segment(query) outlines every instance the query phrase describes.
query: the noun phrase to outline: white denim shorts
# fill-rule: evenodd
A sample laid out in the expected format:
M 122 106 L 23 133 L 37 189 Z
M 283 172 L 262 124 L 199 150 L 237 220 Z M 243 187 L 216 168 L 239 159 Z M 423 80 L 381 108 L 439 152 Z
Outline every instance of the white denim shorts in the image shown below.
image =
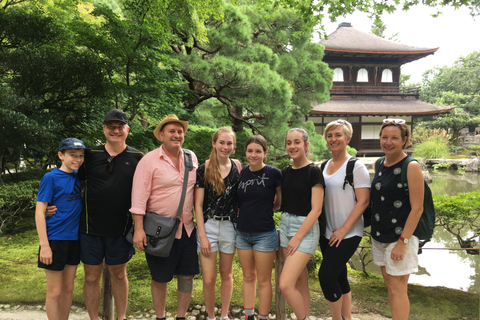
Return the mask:
M 418 258 L 419 240 L 416 236 L 412 236 L 407 244 L 404 259 L 400 261 L 395 261 L 391 259 L 391 252 L 397 243 L 398 242 L 388 243 L 382 243 L 377 241 L 372 238 L 372 251 L 374 263 L 379 266 L 385 266 L 387 274 L 395 276 L 401 276 L 414 273 L 418 271 Z
M 235 244 L 236 238 L 236 231 L 234 225 L 231 221 L 216 221 L 212 219 L 208 219 L 205 225 L 205 231 L 207 238 L 210 242 L 211 246 L 211 252 L 221 251 L 220 252 L 229 254 L 234 253 L 236 248 Z M 200 252 L 200 243 L 199 234 L 197 231 L 197 251 Z

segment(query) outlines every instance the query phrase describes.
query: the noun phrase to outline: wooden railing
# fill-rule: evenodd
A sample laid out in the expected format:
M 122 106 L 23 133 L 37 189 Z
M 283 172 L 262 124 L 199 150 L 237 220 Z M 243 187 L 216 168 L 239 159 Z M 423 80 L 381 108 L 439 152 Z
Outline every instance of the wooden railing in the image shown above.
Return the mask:
M 330 91 L 330 95 L 371 95 L 394 96 L 419 96 L 420 92 L 420 87 L 409 87 L 389 86 L 375 86 L 353 85 L 349 86 L 343 85 L 334 85 Z

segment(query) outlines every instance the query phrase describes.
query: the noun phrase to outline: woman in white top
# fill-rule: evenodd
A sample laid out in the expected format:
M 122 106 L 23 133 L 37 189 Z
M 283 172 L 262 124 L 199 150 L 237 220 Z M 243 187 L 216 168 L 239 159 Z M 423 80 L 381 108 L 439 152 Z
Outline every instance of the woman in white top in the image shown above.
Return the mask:
M 323 173 L 325 184 L 324 211 L 326 222 L 326 232 L 320 236 L 320 242 L 323 258 L 319 273 L 321 287 L 332 315 L 332 320 L 351 319 L 351 292 L 347 277 L 347 269 L 346 264 L 357 248 L 363 235 L 364 224 L 362 215 L 369 204 L 370 198 L 370 180 L 368 171 L 363 163 L 356 161 L 353 171 L 353 177 L 354 187 L 345 182 L 347 163 L 351 157 L 347 152 L 347 146 L 351 139 L 353 131 L 351 124 L 344 120 L 337 120 L 329 123 L 324 130 L 324 137 L 333 157 L 326 163 Z

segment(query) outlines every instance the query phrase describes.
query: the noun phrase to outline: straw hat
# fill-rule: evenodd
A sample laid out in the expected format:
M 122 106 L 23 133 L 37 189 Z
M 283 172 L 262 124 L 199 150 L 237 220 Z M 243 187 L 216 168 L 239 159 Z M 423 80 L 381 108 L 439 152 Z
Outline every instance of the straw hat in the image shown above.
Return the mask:
M 168 115 L 164 118 L 162 120 L 157 126 L 153 132 L 155 136 L 159 141 L 160 139 L 160 132 L 163 128 L 163 126 L 169 123 L 174 122 L 180 123 L 183 127 L 185 132 L 187 131 L 188 123 L 187 121 L 183 121 L 178 119 L 178 118 L 175 114 L 172 114 Z

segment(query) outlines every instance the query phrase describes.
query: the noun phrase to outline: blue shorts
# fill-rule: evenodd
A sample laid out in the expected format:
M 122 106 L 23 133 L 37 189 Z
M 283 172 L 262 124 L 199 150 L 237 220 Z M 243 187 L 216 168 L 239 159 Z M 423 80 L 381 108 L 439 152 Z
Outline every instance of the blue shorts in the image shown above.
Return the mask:
M 78 265 L 80 262 L 80 246 L 78 240 L 49 240 L 49 244 L 52 252 L 52 264 L 48 265 L 42 263 L 39 256 L 38 259 L 38 267 L 41 268 L 54 271 L 62 271 L 66 265 Z M 39 255 L 40 257 L 40 246 L 39 248 Z
M 125 236 L 98 236 L 80 233 L 79 240 L 80 238 L 80 257 L 82 262 L 87 265 L 101 265 L 104 259 L 107 265 L 120 265 L 128 262 L 132 257 L 135 251 L 132 245 L 126 240 Z
M 280 246 L 286 248 L 290 240 L 296 233 L 304 221 L 307 216 L 299 216 L 283 212 L 281 216 L 281 224 L 279 229 L 280 239 Z M 313 226 L 302 239 L 297 251 L 299 251 L 310 254 L 314 254 L 317 248 L 319 243 L 320 233 L 318 218 Z
M 181 275 L 188 276 L 195 275 L 200 273 L 197 251 L 196 229 L 195 228 L 189 238 L 184 227 L 183 229 L 181 239 L 175 239 L 169 257 L 158 257 L 147 254 L 145 254 L 147 263 L 151 274 L 152 280 L 159 283 L 167 283 L 171 281 L 174 275 Z
M 242 232 L 237 230 L 236 247 L 239 249 L 246 249 L 244 250 L 252 249 L 258 251 L 269 252 L 273 251 L 277 251 L 279 247 L 279 239 L 278 234 L 276 228 L 271 231 L 262 232 L 256 233 L 250 233 Z

